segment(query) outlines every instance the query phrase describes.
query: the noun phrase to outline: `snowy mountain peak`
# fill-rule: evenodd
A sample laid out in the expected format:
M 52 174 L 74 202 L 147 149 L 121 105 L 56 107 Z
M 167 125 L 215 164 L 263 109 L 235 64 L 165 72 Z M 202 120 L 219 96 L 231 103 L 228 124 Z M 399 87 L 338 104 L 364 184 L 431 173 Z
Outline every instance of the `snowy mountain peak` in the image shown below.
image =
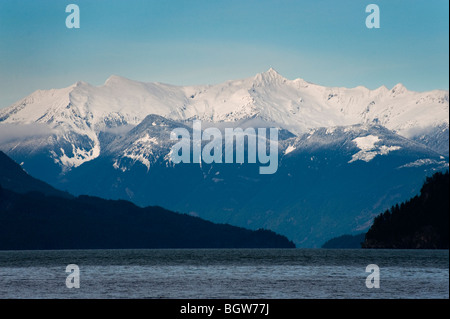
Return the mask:
M 277 76 L 282 77 L 276 70 L 271 67 L 270 67 L 268 71 L 264 72 L 266 74 L 273 76 Z
M 105 80 L 104 86 L 110 87 L 113 86 L 117 86 L 129 84 L 135 84 L 139 83 L 139 82 L 131 80 L 127 78 L 117 75 L 110 75 L 106 81 Z
M 134 129 L 138 129 L 140 127 L 166 127 L 175 128 L 180 126 L 180 123 L 166 118 L 162 116 L 154 114 L 150 114 L 145 117 L 143 121 L 137 125 Z
M 265 85 L 272 83 L 284 83 L 288 80 L 285 78 L 272 68 L 269 69 L 269 70 L 265 72 L 259 73 L 254 77 L 254 80 L 256 84 L 267 84 Z
M 90 86 L 90 84 L 86 82 L 82 81 L 78 81 L 70 87 L 74 88 L 84 86 Z
M 383 85 L 378 88 L 373 91 L 383 94 L 381 93 L 385 93 L 389 91 L 389 89 L 384 85 Z
M 398 95 L 406 93 L 408 91 L 406 87 L 401 83 L 397 83 L 391 90 L 391 94 L 394 95 Z

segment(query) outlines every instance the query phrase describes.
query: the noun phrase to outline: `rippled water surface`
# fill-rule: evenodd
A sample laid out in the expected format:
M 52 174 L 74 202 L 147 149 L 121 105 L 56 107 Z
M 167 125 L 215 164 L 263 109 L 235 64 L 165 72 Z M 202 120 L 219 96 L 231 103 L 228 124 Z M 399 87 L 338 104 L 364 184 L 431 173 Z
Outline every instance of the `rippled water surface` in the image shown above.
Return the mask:
M 0 298 L 184 298 L 188 299 L 205 298 L 266 298 L 270 299 L 351 298 L 449 298 L 449 250 L 337 250 L 315 249 L 257 249 L 253 250 L 237 249 L 216 250 L 184 249 L 180 250 L 88 250 L 66 251 L 0 251 Z M 380 267 L 380 288 L 367 289 L 366 284 L 366 267 L 371 263 Z M 80 289 L 66 287 L 67 264 L 77 264 L 80 270 Z

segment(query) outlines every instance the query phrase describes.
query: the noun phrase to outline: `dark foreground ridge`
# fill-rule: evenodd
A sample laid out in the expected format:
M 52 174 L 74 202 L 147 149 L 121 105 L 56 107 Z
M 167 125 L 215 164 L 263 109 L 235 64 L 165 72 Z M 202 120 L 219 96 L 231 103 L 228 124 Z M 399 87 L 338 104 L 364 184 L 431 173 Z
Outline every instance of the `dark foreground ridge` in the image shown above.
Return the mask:
M 25 193 L 33 191 L 38 191 L 44 194 L 67 198 L 72 198 L 71 194 L 59 190 L 42 181 L 31 176 L 24 171 L 21 166 L 14 161 L 1 151 L 0 152 L 0 184 L 3 188 L 11 190 L 18 193 Z
M 0 189 L 0 250 L 41 249 L 89 249 L 154 248 L 287 248 L 296 247 L 287 238 L 268 230 L 253 231 L 224 224 L 216 224 L 192 216 L 175 213 L 159 207 L 151 207 L 141 208 L 127 201 L 109 200 L 94 197 L 82 196 L 72 199 L 49 196 L 38 193 L 19 194 L 5 189 Z
M 449 249 L 449 171 L 445 173 L 436 173 L 427 179 L 423 186 L 419 195 L 400 205 L 396 205 L 382 214 L 378 215 L 374 220 L 373 224 L 365 236 L 365 240 L 362 246 L 363 248 L 430 249 Z
M 365 237 L 365 233 L 360 233 L 362 234 L 352 235 L 348 234 L 333 238 L 325 242 L 322 246 L 322 248 L 331 249 L 360 249 L 361 247 L 362 242 L 364 242 Z
M 21 187 L 30 191 L 23 193 L 0 186 L 0 250 L 69 249 L 107 249 L 138 248 L 295 248 L 294 244 L 285 237 L 268 230 L 250 230 L 225 224 L 217 224 L 195 217 L 169 211 L 160 207 L 151 207 L 141 208 L 127 201 L 117 200 L 107 200 L 96 197 L 85 196 L 73 197 L 67 195 L 63 197 L 54 195 L 55 191 L 33 179 L 33 187 Z M 8 180 L 11 185 L 19 185 L 13 181 L 15 177 L 25 179 L 23 170 L 15 170 L 17 177 L 10 170 L 0 169 L 0 172 L 8 172 L 8 177 L 0 176 L 0 180 Z M 9 163 L 8 159 L 2 158 L 0 164 Z

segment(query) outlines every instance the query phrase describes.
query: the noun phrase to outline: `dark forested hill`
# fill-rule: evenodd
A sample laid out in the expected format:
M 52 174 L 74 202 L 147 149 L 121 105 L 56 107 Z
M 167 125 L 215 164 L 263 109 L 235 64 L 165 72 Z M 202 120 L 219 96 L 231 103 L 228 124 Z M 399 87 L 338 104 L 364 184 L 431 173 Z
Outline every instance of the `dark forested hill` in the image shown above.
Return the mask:
M 32 191 L 38 191 L 44 194 L 58 196 L 68 198 L 73 197 L 69 194 L 61 191 L 40 180 L 34 178 L 25 172 L 20 165 L 15 162 L 4 153 L 0 150 L 0 184 L 4 188 L 12 190 L 19 193 L 26 193 Z
M 158 207 L 141 208 L 127 201 L 102 199 L 97 197 L 83 196 L 75 197 L 55 189 L 47 184 L 30 176 L 17 164 L 0 151 L 0 250 L 43 249 L 83 249 L 106 248 L 291 248 L 296 246 L 285 237 L 268 230 L 251 230 L 224 224 L 217 224 L 192 216 L 180 214 Z M 172 199 L 176 201 L 176 193 Z
M 361 248 L 361 243 L 364 241 L 365 237 L 365 233 L 360 233 L 362 234 L 353 235 L 347 234 L 336 237 L 329 240 L 325 242 L 322 246 L 322 248 L 333 249 L 356 249 Z
M 196 217 L 175 213 L 159 207 L 151 207 L 141 208 L 127 201 L 113 200 L 106 200 L 94 197 L 82 196 L 72 199 L 44 195 L 39 192 L 20 194 L 0 188 L 0 250 L 39 249 L 79 249 L 108 248 L 288 248 L 296 247 L 287 238 L 267 230 L 253 231 L 229 225 L 212 223 Z
M 436 173 L 431 177 L 427 178 L 423 186 L 419 195 L 400 205 L 396 205 L 382 214 L 376 217 L 373 224 L 367 233 L 363 244 L 363 248 L 410 248 L 449 249 L 449 171 L 445 173 Z

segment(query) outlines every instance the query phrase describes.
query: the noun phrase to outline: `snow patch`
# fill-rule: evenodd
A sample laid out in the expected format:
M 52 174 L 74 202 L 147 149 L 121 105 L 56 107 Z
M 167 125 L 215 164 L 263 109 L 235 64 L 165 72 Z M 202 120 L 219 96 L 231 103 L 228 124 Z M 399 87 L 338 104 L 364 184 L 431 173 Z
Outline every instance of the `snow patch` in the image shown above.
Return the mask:
M 145 136 L 135 141 L 133 144 L 137 145 L 140 144 L 154 144 L 158 145 L 159 144 L 158 140 L 154 137 L 150 137 L 147 133 Z
M 327 136 L 329 134 L 333 134 L 335 132 L 336 128 L 337 127 L 328 127 L 326 131 Z
M 387 155 L 389 152 L 401 149 L 401 146 L 390 146 L 382 145 L 380 146 L 374 145 L 382 141 L 378 136 L 369 135 L 364 137 L 360 137 L 353 139 L 360 151 L 352 156 L 352 159 L 347 163 L 351 163 L 355 161 L 360 160 L 367 162 L 369 162 L 373 159 L 378 155 Z
M 120 167 L 120 164 L 119 166 L 117 159 L 113 164 L 113 168 L 117 170 L 118 169 L 119 169 L 123 172 L 124 172 L 128 169 L 125 167 Z
M 438 161 L 431 159 L 420 159 L 413 162 L 400 166 L 399 168 L 407 168 L 418 167 L 426 165 L 440 164 L 441 165 L 446 166 L 448 167 L 449 165 L 450 164 L 445 161 Z
M 135 162 L 140 162 L 147 167 L 147 172 L 150 168 L 151 160 L 154 154 L 154 146 L 159 144 L 158 140 L 154 137 L 150 137 L 148 133 L 142 137 L 133 142 L 132 146 L 124 150 L 123 156 L 131 159 Z M 156 161 L 156 158 L 153 159 Z
M 360 137 L 353 139 L 353 143 L 354 141 L 359 149 L 360 148 L 363 151 L 371 150 L 375 148 L 375 143 L 379 142 L 380 140 L 378 136 L 370 135 L 364 137 Z
M 81 165 L 85 162 L 92 160 L 96 158 L 100 155 L 100 148 L 98 144 L 94 144 L 91 150 L 86 150 L 72 145 L 72 153 L 75 155 L 72 157 L 67 156 L 63 148 L 59 148 L 62 154 L 59 158 L 54 160 L 69 169 L 73 167 L 77 167 Z M 54 151 L 52 155 L 57 155 Z
M 284 153 L 285 156 L 287 154 L 290 153 L 296 149 L 296 147 L 292 145 L 289 145 L 286 149 Z
M 124 157 L 127 157 L 131 159 L 135 162 L 139 161 L 140 162 L 147 167 L 147 172 L 150 168 L 150 162 L 148 158 L 145 154 L 141 153 L 133 152 L 124 152 Z

